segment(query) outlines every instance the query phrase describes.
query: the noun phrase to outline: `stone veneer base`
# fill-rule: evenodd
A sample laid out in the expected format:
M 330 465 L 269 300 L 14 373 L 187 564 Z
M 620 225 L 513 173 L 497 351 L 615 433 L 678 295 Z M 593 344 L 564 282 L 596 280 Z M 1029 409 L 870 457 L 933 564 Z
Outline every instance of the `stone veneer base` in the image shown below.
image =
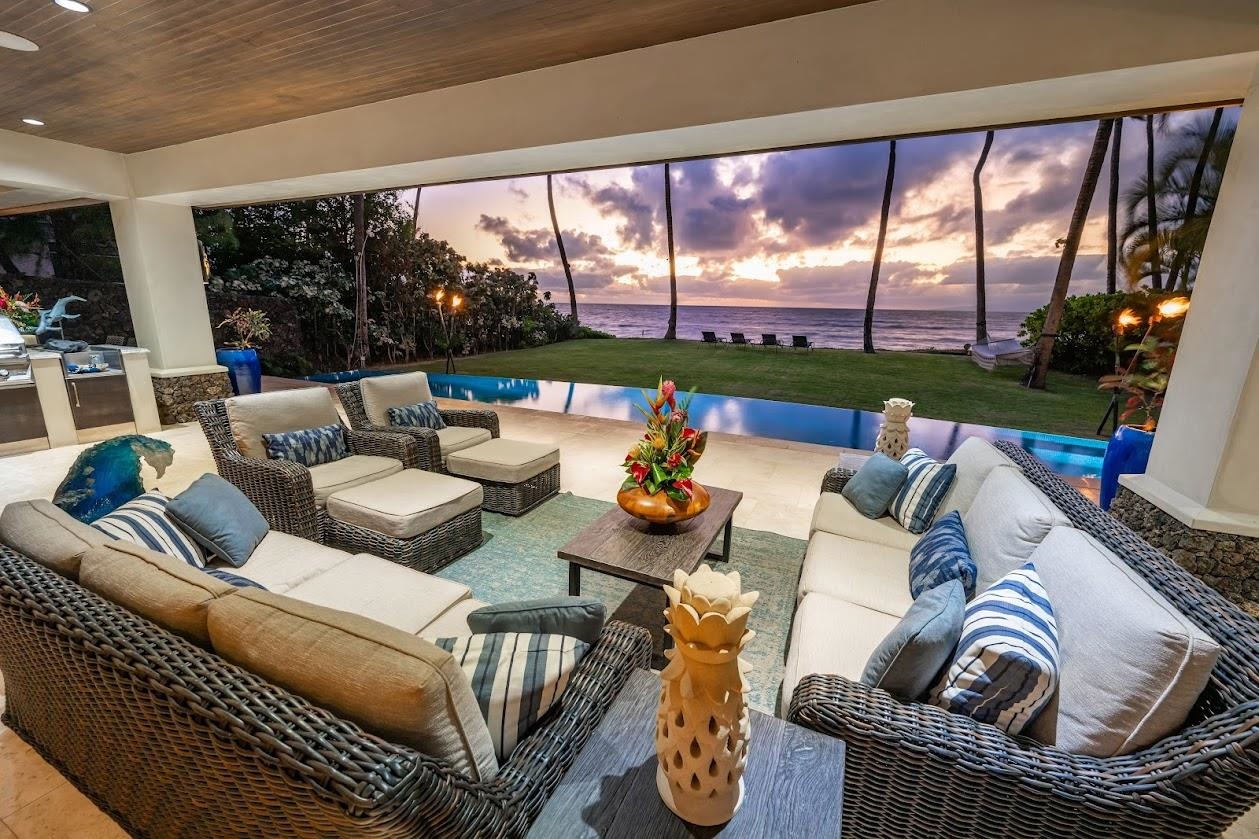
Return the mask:
M 1191 528 L 1122 485 L 1109 511 L 1112 515 L 1172 558 L 1180 565 L 1214 588 L 1250 614 L 1259 617 L 1259 538 L 1221 533 Z
M 230 381 L 226 372 L 166 378 L 153 377 L 152 381 L 160 422 L 164 425 L 196 421 L 193 405 L 198 401 L 228 397 L 232 395 Z

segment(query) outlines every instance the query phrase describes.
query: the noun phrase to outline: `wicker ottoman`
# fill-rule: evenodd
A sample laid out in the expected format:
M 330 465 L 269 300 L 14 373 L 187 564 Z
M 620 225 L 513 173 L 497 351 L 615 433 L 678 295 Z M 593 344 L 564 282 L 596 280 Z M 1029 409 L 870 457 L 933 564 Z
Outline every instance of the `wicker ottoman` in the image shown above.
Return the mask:
M 326 542 L 343 548 L 373 554 L 422 571 L 434 571 L 479 546 L 481 539 L 481 508 L 484 492 L 478 483 L 442 474 L 415 469 L 406 469 L 387 477 L 334 493 L 327 500 Z
M 446 468 L 452 474 L 475 480 L 484 487 L 484 509 L 516 517 L 524 513 L 558 493 L 560 481 L 560 460 L 558 447 L 501 438 L 497 438 L 453 453 L 447 457 Z

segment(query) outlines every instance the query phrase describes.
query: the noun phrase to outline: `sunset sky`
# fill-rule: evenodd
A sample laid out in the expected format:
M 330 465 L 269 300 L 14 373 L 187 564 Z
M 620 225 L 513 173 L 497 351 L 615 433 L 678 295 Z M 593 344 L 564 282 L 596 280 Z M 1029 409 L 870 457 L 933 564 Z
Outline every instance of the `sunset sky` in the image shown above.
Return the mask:
M 887 142 L 879 142 L 673 163 L 673 195 L 680 303 L 696 305 L 757 305 L 858 308 L 864 306 L 886 169 Z M 1089 122 L 999 130 L 983 175 L 989 309 L 1024 313 L 1047 302 L 1059 256 L 1054 242 L 1065 235 L 1096 125 Z M 968 309 L 974 306 L 974 223 L 971 175 L 983 141 L 982 132 L 898 141 L 896 181 L 879 295 L 880 308 Z M 557 210 L 581 302 L 668 303 L 668 272 L 662 164 L 555 176 Z M 549 219 L 544 176 L 425 188 L 420 204 L 420 227 L 475 260 L 495 260 L 538 275 L 541 286 L 563 297 L 567 292 Z M 1105 172 L 1092 207 L 1071 286 L 1075 294 L 1103 288 L 1107 178 Z M 1123 187 L 1144 172 L 1144 125 L 1130 118 L 1124 126 L 1121 174 Z M 1174 114 L 1166 133 L 1189 120 L 1207 120 L 1209 111 Z

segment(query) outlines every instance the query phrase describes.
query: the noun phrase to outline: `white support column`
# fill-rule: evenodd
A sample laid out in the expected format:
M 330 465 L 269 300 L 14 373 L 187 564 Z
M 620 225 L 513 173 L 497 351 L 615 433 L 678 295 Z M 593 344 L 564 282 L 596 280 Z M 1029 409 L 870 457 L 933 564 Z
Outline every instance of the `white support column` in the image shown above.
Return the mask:
M 148 350 L 153 375 L 159 379 L 222 372 L 225 368 L 217 365 L 191 207 L 147 200 L 127 199 L 110 202 L 110 206 L 137 343 Z
M 1259 299 L 1256 295 L 1259 267 L 1259 74 L 1255 76 L 1244 104 L 1201 265 L 1146 475 L 1123 477 L 1122 484 L 1191 528 L 1245 536 L 1259 536 Z

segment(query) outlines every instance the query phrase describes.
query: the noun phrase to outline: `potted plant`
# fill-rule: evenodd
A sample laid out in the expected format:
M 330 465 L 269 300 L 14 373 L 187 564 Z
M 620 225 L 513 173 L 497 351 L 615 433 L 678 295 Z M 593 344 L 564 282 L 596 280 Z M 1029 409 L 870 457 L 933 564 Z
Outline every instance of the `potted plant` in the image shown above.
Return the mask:
M 40 319 L 38 296 L 32 294 L 24 295 L 18 292 L 10 293 L 6 292 L 4 288 L 0 286 L 0 316 L 7 317 L 22 334 L 33 334 L 38 326 Z
M 235 338 L 225 342 L 226 346 L 216 349 L 216 361 L 227 368 L 233 391 L 238 395 L 259 393 L 261 389 L 261 367 L 256 345 L 269 339 L 271 335 L 270 320 L 264 312 L 254 309 L 238 308 L 226 314 L 226 318 L 218 325 L 220 329 L 226 328 Z
M 623 465 L 628 476 L 617 496 L 618 505 L 629 514 L 654 524 L 668 524 L 692 518 L 707 509 L 710 499 L 708 492 L 692 479 L 694 467 L 706 448 L 707 433 L 690 427 L 688 410 L 693 392 L 681 400 L 677 399 L 675 382 L 661 378 L 654 396 L 644 391 L 647 407 L 637 406 L 646 419 L 648 428 L 643 437 L 626 455 Z
M 1160 301 L 1148 318 L 1146 330 L 1140 342 L 1124 348 L 1133 354 L 1127 366 L 1099 379 L 1099 389 L 1128 394 L 1119 418 L 1121 424 L 1108 443 L 1104 458 L 1099 500 L 1102 508 L 1108 510 L 1118 488 L 1118 477 L 1123 474 L 1140 474 L 1145 472 L 1178 345 L 1184 318 L 1190 303 L 1188 297 L 1174 297 Z M 1116 318 L 1116 333 L 1140 324 L 1142 318 L 1131 309 L 1123 309 Z

